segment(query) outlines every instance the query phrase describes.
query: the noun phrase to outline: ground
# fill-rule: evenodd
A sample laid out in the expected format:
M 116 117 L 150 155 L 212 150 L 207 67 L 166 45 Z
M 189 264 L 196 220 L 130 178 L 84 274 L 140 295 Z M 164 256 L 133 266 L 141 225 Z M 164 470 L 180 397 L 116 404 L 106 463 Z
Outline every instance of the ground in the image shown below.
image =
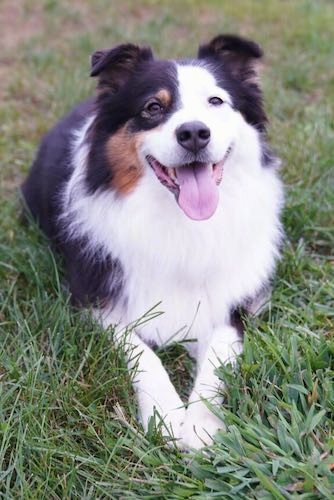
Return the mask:
M 0 61 L 0 173 L 1 188 L 0 247 L 0 495 L 4 498 L 248 498 L 303 499 L 334 498 L 334 441 L 333 430 L 334 400 L 334 255 L 334 170 L 333 166 L 334 114 L 334 5 L 332 0 L 235 0 L 135 1 L 85 0 L 1 0 L 0 5 L 1 46 Z M 40 138 L 50 125 L 76 102 L 93 91 L 94 83 L 89 77 L 89 55 L 93 50 L 129 40 L 152 45 L 161 58 L 196 54 L 197 44 L 220 32 L 234 32 L 256 39 L 266 51 L 263 78 L 272 145 L 282 158 L 282 176 L 286 186 L 284 220 L 286 239 L 268 313 L 246 320 L 245 350 L 234 373 L 230 366 L 219 370 L 226 383 L 225 402 L 220 414 L 228 425 L 208 450 L 186 455 L 164 443 L 153 427 L 146 437 L 137 421 L 135 403 L 121 350 L 116 350 L 110 339 L 110 332 L 102 332 L 94 323 L 71 309 L 62 281 L 61 265 L 35 227 L 24 228 L 19 221 L 18 187 L 26 174 Z M 189 380 L 190 363 L 180 345 L 161 354 L 174 372 L 175 383 L 186 391 L 182 380 Z

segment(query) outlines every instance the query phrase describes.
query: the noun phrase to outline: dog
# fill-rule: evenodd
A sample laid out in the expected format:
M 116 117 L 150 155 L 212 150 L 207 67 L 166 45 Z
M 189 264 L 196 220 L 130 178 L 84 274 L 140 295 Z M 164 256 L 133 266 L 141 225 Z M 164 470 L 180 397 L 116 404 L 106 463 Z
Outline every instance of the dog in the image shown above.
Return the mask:
M 95 52 L 91 59 L 91 77 L 97 77 L 97 90 L 95 96 L 78 105 L 44 137 L 27 179 L 21 188 L 25 204 L 55 248 L 63 257 L 72 302 L 80 307 L 91 307 L 94 316 L 104 327 L 115 326 L 115 341 L 120 343 L 126 334 L 128 369 L 135 368 L 134 387 L 138 401 L 140 421 L 146 431 L 153 415 L 182 448 L 198 448 L 210 444 L 217 430 L 224 426 L 213 410 L 222 403 L 222 383 L 214 369 L 221 363 L 233 363 L 242 350 L 242 335 L 232 318 L 240 306 L 250 311 L 270 281 L 279 254 L 282 237 L 280 214 L 283 203 L 283 188 L 277 172 L 277 159 L 270 150 L 266 136 L 267 122 L 259 80 L 259 66 L 263 53 L 255 42 L 229 34 L 219 36 L 200 46 L 196 58 L 177 61 L 155 59 L 150 47 L 141 47 L 130 43 Z M 197 367 L 195 382 L 187 405 L 183 404 L 153 347 L 166 345 L 172 341 L 183 341 Z M 149 321 L 137 320 L 157 306 L 162 315 L 152 314 Z

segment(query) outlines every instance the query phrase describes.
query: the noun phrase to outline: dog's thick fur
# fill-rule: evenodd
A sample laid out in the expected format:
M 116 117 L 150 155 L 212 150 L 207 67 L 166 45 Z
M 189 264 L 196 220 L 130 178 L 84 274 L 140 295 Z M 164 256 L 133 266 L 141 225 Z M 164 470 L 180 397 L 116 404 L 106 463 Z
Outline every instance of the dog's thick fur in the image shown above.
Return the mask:
M 242 349 L 240 334 L 231 318 L 237 307 L 250 305 L 267 284 L 274 269 L 281 238 L 280 211 L 283 197 L 273 158 L 266 143 L 266 118 L 263 106 L 257 68 L 262 52 L 256 43 L 231 35 L 221 35 L 199 48 L 197 59 L 178 61 L 155 60 L 150 49 L 128 44 L 96 52 L 92 58 L 92 76 L 98 77 L 97 95 L 81 104 L 46 135 L 22 191 L 27 205 L 57 250 L 63 254 L 72 298 L 78 306 L 93 305 L 96 317 L 104 326 L 117 325 L 115 338 L 119 341 L 128 324 L 132 326 L 127 340 L 133 349 L 129 358 L 129 368 L 133 366 L 134 353 L 141 353 L 134 383 L 138 397 L 140 418 L 145 429 L 155 410 L 164 420 L 165 426 L 183 446 L 198 447 L 209 442 L 222 423 L 209 409 L 205 399 L 220 405 L 219 384 L 215 369 L 218 363 L 232 362 Z M 193 340 L 185 343 L 197 363 L 197 375 L 187 408 L 182 402 L 152 346 L 180 340 Z M 141 324 L 135 321 L 157 304 L 163 314 Z

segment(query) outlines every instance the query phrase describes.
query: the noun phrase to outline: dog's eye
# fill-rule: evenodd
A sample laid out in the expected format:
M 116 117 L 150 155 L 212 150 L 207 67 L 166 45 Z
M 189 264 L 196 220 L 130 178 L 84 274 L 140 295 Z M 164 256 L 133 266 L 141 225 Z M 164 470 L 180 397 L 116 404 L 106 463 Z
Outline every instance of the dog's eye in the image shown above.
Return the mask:
M 159 103 L 155 102 L 148 105 L 147 109 L 151 114 L 155 114 L 160 112 L 162 111 L 162 107 Z
M 208 99 L 208 102 L 211 104 L 215 106 L 219 106 L 223 104 L 224 102 L 221 98 L 217 97 L 212 97 Z
M 154 117 L 159 115 L 162 113 L 163 109 L 162 105 L 157 101 L 152 101 L 148 103 L 147 103 L 143 111 L 143 116 L 145 116 Z

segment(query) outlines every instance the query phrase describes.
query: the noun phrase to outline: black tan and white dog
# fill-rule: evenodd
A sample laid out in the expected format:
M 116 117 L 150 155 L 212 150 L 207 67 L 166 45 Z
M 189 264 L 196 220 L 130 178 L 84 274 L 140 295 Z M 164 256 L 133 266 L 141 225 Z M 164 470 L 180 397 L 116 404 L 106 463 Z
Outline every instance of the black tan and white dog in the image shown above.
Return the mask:
M 221 404 L 221 385 L 214 368 L 220 363 L 233 362 L 242 349 L 240 333 L 232 320 L 233 313 L 239 306 L 250 307 L 272 275 L 280 244 L 282 231 L 279 218 L 283 197 L 281 184 L 277 176 L 276 163 L 266 143 L 266 121 L 258 75 L 258 63 L 263 53 L 256 43 L 231 35 L 221 35 L 199 48 L 197 58 L 178 61 L 155 59 L 150 48 L 127 44 L 93 53 L 91 75 L 98 78 L 96 96 L 78 106 L 45 136 L 22 192 L 27 206 L 55 247 L 64 257 L 70 291 L 74 302 L 81 306 L 92 306 L 97 319 L 105 326 L 117 325 L 115 338 L 119 340 L 128 325 L 133 325 L 127 338 L 132 350 L 128 366 L 133 367 L 134 351 L 140 355 L 134 385 L 138 398 L 140 419 L 145 429 L 154 412 L 163 419 L 165 427 L 186 447 L 199 447 L 209 442 L 223 423 L 210 411 L 207 399 L 213 404 Z M 197 374 L 188 405 L 184 406 L 152 346 L 193 339 L 185 344 L 197 362 Z M 163 314 L 140 324 L 137 320 L 158 303 Z

